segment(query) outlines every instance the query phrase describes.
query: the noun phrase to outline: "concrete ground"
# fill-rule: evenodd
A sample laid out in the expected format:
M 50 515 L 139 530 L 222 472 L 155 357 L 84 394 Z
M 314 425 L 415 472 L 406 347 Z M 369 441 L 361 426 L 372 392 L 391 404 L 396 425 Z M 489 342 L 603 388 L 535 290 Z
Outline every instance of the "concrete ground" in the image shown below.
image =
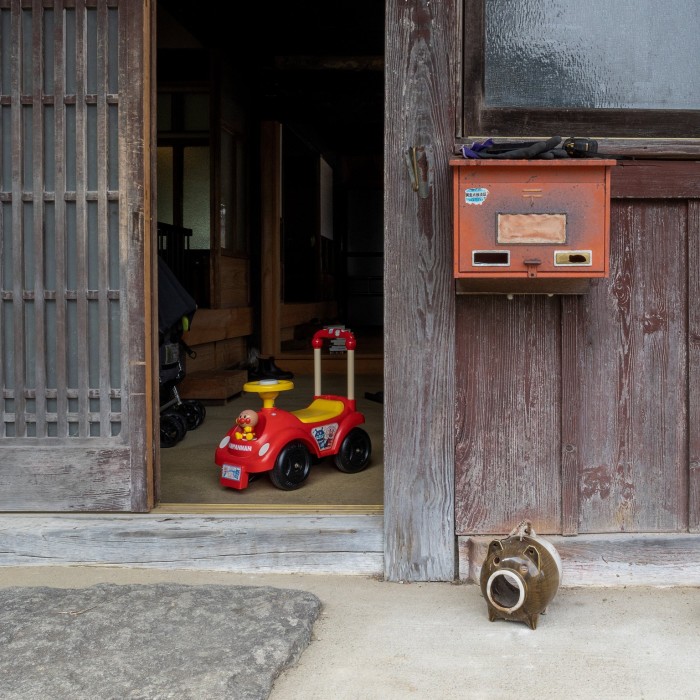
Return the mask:
M 479 587 L 473 584 L 425 583 L 390 583 L 362 577 L 307 575 L 249 575 L 128 568 L 60 567 L 0 568 L 0 586 L 42 586 L 81 587 L 103 582 L 122 584 L 170 582 L 197 584 L 261 585 L 304 590 L 315 594 L 322 602 L 321 614 L 313 628 L 312 640 L 295 666 L 279 675 L 270 695 L 270 700 L 373 700 L 498 698 L 595 698 L 694 699 L 700 697 L 700 588 L 561 588 L 534 631 L 522 623 L 489 620 Z

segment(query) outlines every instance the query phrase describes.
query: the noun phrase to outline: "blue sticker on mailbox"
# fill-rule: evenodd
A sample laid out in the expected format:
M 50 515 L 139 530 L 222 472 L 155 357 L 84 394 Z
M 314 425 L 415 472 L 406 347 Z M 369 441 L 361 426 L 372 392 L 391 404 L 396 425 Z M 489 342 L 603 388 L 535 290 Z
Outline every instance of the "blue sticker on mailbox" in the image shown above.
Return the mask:
M 483 203 L 486 199 L 489 193 L 489 191 L 485 188 L 470 188 L 465 190 L 465 200 L 466 204 L 479 205 Z

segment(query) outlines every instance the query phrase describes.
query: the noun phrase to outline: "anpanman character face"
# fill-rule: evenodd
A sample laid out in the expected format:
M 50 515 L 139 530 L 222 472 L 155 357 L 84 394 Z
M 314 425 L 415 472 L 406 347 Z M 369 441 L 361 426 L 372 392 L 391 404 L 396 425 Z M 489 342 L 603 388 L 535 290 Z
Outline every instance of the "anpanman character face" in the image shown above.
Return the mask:
M 253 427 L 257 424 L 258 420 L 257 412 L 251 409 L 244 409 L 239 415 L 236 420 L 237 424 L 242 427 L 248 426 Z

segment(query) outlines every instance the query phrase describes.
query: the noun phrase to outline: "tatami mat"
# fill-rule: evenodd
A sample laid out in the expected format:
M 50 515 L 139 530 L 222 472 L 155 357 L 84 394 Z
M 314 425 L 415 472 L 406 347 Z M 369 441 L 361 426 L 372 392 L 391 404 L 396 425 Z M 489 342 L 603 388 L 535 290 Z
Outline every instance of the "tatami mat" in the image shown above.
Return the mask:
M 245 408 L 259 409 L 262 403 L 257 395 L 244 393 L 230 400 L 224 405 L 208 405 L 205 422 L 174 447 L 161 450 L 161 483 L 160 504 L 220 504 L 250 506 L 257 505 L 292 507 L 317 506 L 377 506 L 383 504 L 383 404 L 365 398 L 365 393 L 374 394 L 383 389 L 382 376 L 359 375 L 355 378 L 357 407 L 364 415 L 366 422 L 364 426 L 372 441 L 372 456 L 370 464 L 364 471 L 354 474 L 341 473 L 335 466 L 332 459 L 326 459 L 313 466 L 309 477 L 300 488 L 293 491 L 283 491 L 273 486 L 266 474 L 253 481 L 242 491 L 222 487 L 219 482 L 219 469 L 214 461 L 215 448 L 231 427 L 237 415 Z M 286 410 L 293 410 L 307 406 L 313 397 L 313 376 L 295 376 L 294 389 L 279 396 L 275 405 Z M 322 378 L 322 393 L 345 395 L 347 386 L 345 375 L 329 375 Z

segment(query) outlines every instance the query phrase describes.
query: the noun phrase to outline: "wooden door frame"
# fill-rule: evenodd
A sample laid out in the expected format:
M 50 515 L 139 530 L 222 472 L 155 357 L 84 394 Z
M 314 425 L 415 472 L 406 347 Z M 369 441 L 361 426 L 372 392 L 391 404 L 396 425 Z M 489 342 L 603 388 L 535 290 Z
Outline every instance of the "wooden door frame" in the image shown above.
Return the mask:
M 457 570 L 454 520 L 455 402 L 455 293 L 452 272 L 452 215 L 449 159 L 456 134 L 461 8 L 457 0 L 429 4 L 422 0 L 386 0 L 385 100 L 384 316 L 385 388 L 385 482 L 384 505 L 385 577 L 389 580 L 454 580 Z
M 129 394 L 128 420 L 131 463 L 131 511 L 146 512 L 153 507 L 159 482 L 159 449 L 157 309 L 158 298 L 156 266 L 157 260 L 157 223 L 155 219 L 156 135 L 155 110 L 155 1 L 139 2 L 128 0 L 126 7 L 125 36 L 135 38 L 122 40 L 122 80 L 130 82 L 129 98 L 120 110 L 123 132 L 120 147 L 120 161 L 130 163 L 130 170 L 121 176 L 120 189 L 124 197 L 121 216 L 127 229 L 126 298 L 126 323 L 121 323 L 124 330 L 124 346 L 123 371 L 128 378 Z M 134 157 L 135 152 L 143 154 L 143 158 Z
M 140 431 L 130 430 L 133 484 L 132 511 L 148 511 L 155 505 L 160 489 L 159 387 L 158 306 L 156 193 L 157 189 L 157 130 L 156 109 L 157 101 L 156 68 L 156 20 L 157 0 L 145 0 L 142 4 L 142 55 L 134 57 L 135 62 L 144 67 L 141 94 L 143 142 L 142 152 L 149 155 L 143 159 L 143 164 L 137 159 L 138 173 L 127 181 L 138 191 L 141 182 L 144 212 L 142 221 L 147 222 L 143 243 L 143 292 L 139 301 L 143 304 L 143 328 L 144 338 L 143 357 L 147 358 L 144 382 L 143 413 L 142 418 L 146 430 L 143 436 L 136 435 Z M 130 281 L 134 274 L 139 275 L 137 256 L 131 259 L 128 272 Z M 139 457 L 145 466 L 139 470 Z M 141 445 L 139 437 L 146 441 Z M 137 484 L 140 488 L 137 494 Z

